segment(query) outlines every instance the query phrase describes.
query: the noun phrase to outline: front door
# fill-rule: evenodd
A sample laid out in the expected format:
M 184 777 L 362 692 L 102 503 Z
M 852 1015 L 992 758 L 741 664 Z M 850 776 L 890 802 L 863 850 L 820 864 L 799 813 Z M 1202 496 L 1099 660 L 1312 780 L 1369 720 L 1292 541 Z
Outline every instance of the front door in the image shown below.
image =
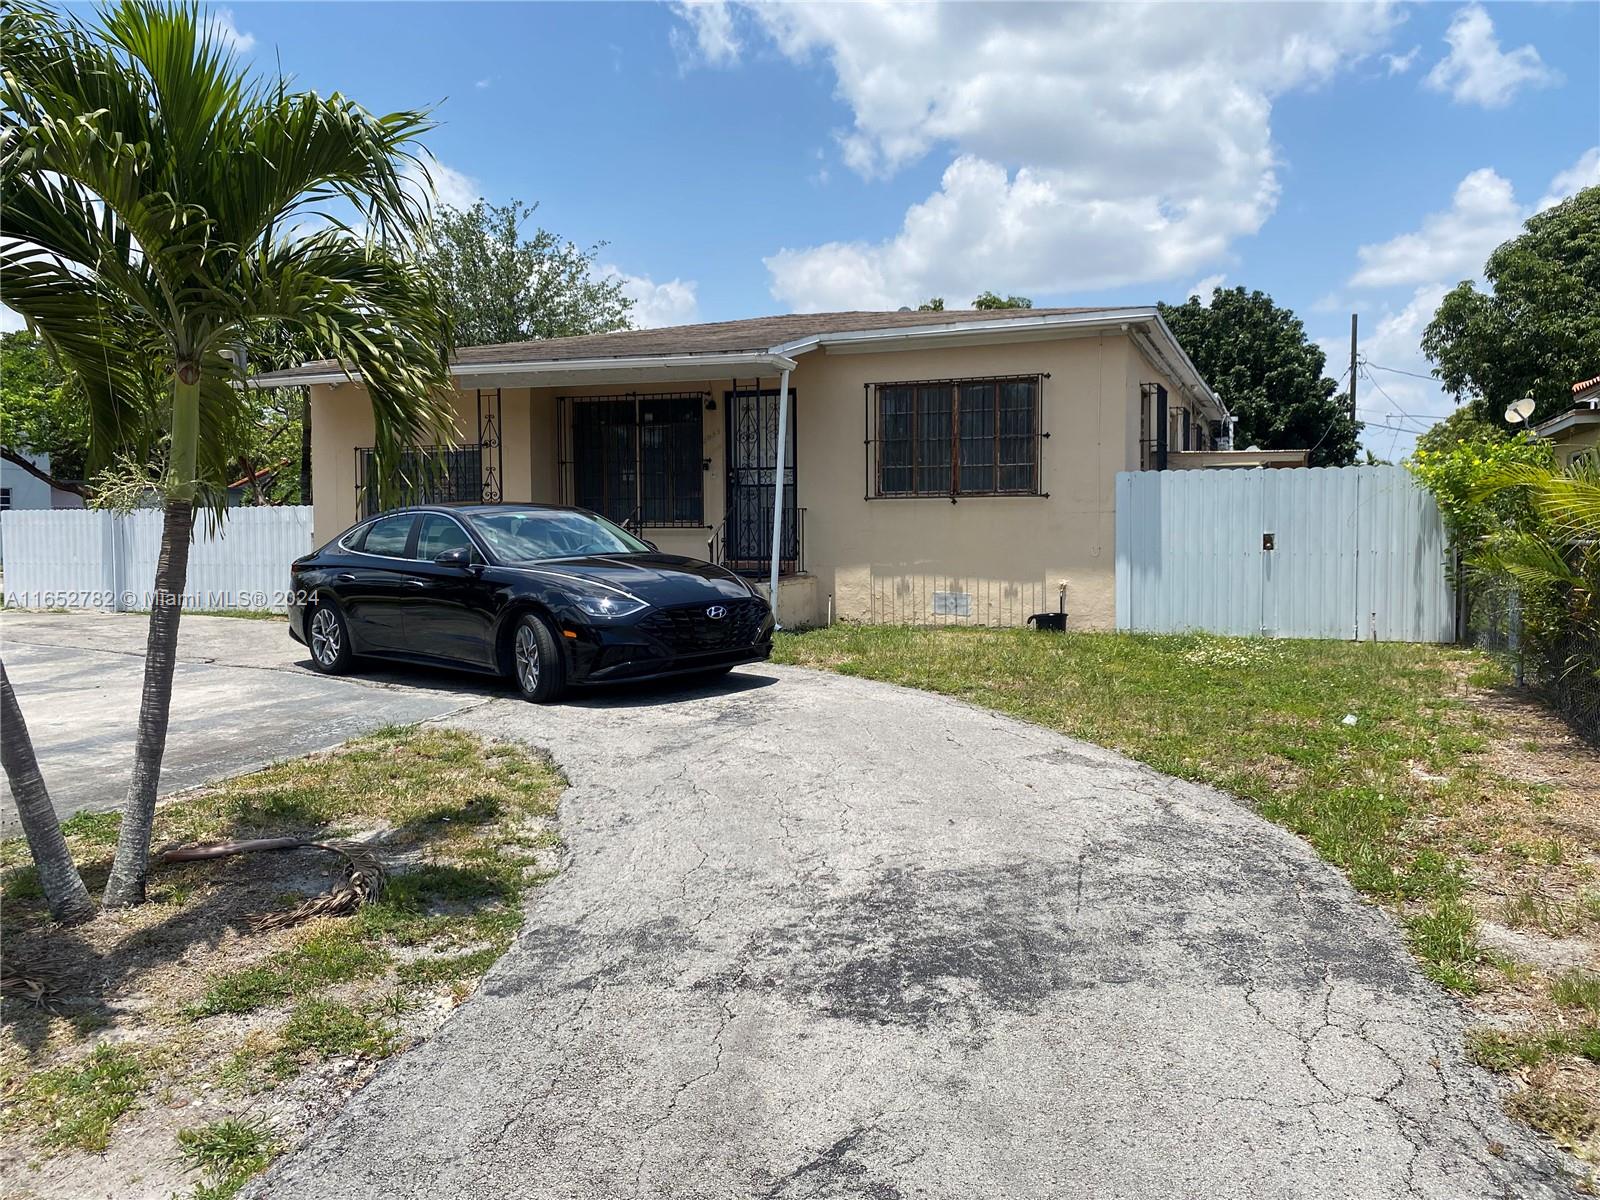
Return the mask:
M 728 505 L 725 532 L 724 562 L 732 570 L 764 574 L 770 567 L 774 496 L 777 477 L 779 407 L 777 389 L 752 390 L 726 392 L 728 480 Z M 795 434 L 795 390 L 790 389 L 783 477 L 784 522 L 780 554 L 782 571 L 796 571 L 799 557 L 799 518 L 796 493 Z

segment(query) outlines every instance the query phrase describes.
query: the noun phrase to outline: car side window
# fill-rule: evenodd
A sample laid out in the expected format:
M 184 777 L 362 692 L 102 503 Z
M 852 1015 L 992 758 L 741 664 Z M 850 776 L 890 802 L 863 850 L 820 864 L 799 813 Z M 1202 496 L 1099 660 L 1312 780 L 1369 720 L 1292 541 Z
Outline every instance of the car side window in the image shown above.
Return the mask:
M 415 557 L 421 560 L 431 561 L 445 551 L 461 548 L 474 549 L 467 534 L 457 522 L 451 518 L 435 514 L 424 514 L 421 520 Z
M 399 514 L 380 519 L 371 526 L 361 547 L 361 552 L 371 555 L 403 558 L 415 518 L 412 514 Z

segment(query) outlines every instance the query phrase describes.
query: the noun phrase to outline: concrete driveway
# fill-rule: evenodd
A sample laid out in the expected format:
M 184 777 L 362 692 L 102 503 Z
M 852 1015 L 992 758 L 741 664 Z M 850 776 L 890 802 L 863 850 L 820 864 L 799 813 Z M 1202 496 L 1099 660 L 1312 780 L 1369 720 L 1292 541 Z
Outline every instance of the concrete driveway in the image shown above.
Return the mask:
M 1464 1062 L 1459 1009 L 1417 972 L 1394 926 L 1297 840 L 1215 792 L 1169 779 L 1109 753 L 945 699 L 846 678 L 762 667 L 737 673 L 718 689 L 654 689 L 547 709 L 495 698 L 446 722 L 548 748 L 572 781 L 562 807 L 570 864 L 535 900 L 524 937 L 433 1041 L 390 1062 L 331 1124 L 271 1173 L 259 1193 L 288 1200 L 339 1197 L 1023 1198 L 1546 1197 L 1571 1195 L 1549 1153 L 1501 1113 L 1493 1081 Z
M 492 682 L 445 674 L 332 680 L 310 671 L 307 651 L 290 639 L 285 623 L 215 617 L 183 617 L 170 723 L 161 781 L 162 794 L 250 770 L 277 759 L 310 753 L 389 723 L 408 723 L 453 712 L 497 692 Z M 59 814 L 120 808 L 127 790 L 143 675 L 147 617 L 135 614 L 0 612 L 0 649 Z M 9 836 L 18 830 L 8 784 L 0 797 L 0 830 Z

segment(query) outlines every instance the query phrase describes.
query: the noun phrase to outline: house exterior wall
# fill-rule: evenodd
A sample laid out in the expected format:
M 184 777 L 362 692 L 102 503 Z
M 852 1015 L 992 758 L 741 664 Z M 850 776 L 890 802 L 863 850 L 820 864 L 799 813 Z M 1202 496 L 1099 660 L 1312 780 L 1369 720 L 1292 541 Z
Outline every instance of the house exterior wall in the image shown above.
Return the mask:
M 1582 455 L 1600 449 L 1600 420 L 1576 425 L 1562 431 L 1551 438 L 1556 459 L 1560 466 L 1569 466 Z
M 1038 341 L 857 353 L 821 350 L 802 355 L 789 381 L 796 394 L 797 505 L 805 509 L 805 570 L 815 578 L 809 615 L 798 606 L 791 620 L 817 621 L 829 610 L 837 617 L 870 622 L 1017 625 L 1034 612 L 1056 611 L 1061 584 L 1072 628 L 1113 628 L 1116 472 L 1138 469 L 1140 384 L 1155 382 L 1166 387 L 1172 412 L 1194 403 L 1125 335 L 1114 331 Z M 1039 496 L 872 497 L 865 435 L 868 384 L 1009 375 L 1042 375 Z M 663 551 L 701 557 L 726 508 L 725 434 L 729 378 L 694 383 L 573 388 L 503 389 L 505 500 L 553 502 L 561 498 L 557 427 L 560 397 L 704 390 L 717 404 L 704 415 L 704 526 L 644 530 Z M 372 443 L 371 414 L 358 384 L 312 388 L 315 536 L 321 544 L 356 520 L 355 448 Z M 458 400 L 458 428 L 462 441 L 476 441 L 476 393 L 468 390 Z M 935 615 L 936 591 L 969 597 L 969 616 Z M 739 387 L 776 388 L 777 377 L 739 378 Z

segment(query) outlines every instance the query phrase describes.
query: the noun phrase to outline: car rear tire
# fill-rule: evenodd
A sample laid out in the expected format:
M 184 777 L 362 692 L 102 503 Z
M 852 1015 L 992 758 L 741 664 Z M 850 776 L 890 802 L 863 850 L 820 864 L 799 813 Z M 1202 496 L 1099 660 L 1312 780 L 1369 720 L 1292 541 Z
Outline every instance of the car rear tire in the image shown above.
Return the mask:
M 348 627 L 336 602 L 330 599 L 324 599 L 317 602 L 310 614 L 307 629 L 312 665 L 320 673 L 332 675 L 348 672 L 354 664 L 354 656 L 351 649 Z
M 523 697 L 533 703 L 550 703 L 559 699 L 566 689 L 566 664 L 560 647 L 549 625 L 536 614 L 527 614 L 521 618 L 513 635 L 511 649 L 511 673 Z

